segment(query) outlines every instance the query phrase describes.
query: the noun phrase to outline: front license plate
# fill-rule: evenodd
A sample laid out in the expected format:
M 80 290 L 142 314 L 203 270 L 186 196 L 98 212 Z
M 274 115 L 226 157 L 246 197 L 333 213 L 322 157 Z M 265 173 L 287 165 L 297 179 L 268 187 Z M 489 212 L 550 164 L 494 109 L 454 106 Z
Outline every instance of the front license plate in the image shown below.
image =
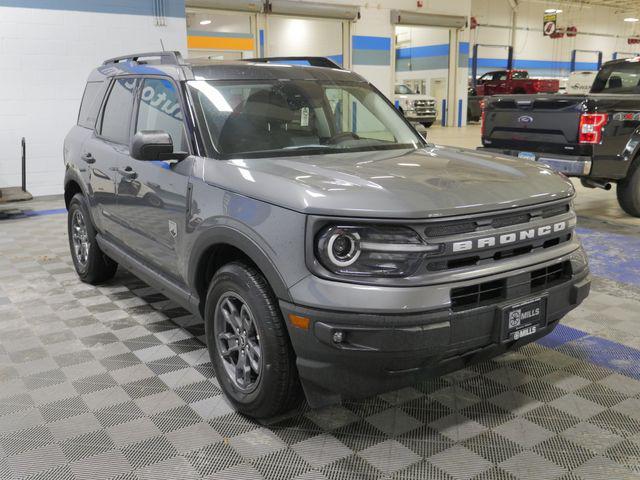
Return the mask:
M 542 326 L 544 326 L 546 320 L 545 305 L 545 297 L 535 297 L 537 298 L 528 299 L 513 305 L 507 305 L 502 310 L 502 325 L 503 339 L 508 340 L 516 340 L 525 337 L 534 333 Z
M 530 160 L 536 160 L 536 156 L 535 153 L 531 152 L 524 152 L 524 151 L 518 153 L 518 158 Z

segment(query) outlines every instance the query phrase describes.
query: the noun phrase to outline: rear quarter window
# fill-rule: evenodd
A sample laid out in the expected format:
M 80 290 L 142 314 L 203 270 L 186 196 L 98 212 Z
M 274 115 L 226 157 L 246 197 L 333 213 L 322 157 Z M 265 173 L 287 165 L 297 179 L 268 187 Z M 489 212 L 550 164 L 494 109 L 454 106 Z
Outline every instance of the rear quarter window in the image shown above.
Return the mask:
M 93 129 L 95 125 L 101 102 L 104 95 L 105 83 L 101 81 L 102 82 L 88 82 L 85 88 L 79 112 L 77 124 L 83 127 Z

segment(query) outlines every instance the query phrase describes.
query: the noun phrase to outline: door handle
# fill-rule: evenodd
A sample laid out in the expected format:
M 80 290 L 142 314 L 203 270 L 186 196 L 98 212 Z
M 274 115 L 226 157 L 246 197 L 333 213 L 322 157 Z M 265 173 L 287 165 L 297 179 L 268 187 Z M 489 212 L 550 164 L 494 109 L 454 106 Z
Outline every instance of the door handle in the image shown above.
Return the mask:
M 92 155 L 91 153 L 84 153 L 81 158 L 84 162 L 88 164 L 92 164 L 96 162 L 96 160 Z
M 124 169 L 117 168 L 116 171 L 126 180 L 133 180 L 137 178 L 138 175 L 131 167 L 127 167 Z

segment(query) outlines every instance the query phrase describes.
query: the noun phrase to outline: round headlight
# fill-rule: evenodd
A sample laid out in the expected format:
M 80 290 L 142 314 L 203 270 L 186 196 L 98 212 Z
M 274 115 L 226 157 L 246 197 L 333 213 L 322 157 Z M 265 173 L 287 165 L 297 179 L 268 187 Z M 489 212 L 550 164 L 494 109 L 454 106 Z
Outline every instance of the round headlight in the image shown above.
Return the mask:
M 327 242 L 327 255 L 330 261 L 335 265 L 339 267 L 344 267 L 349 266 L 356 262 L 361 253 L 360 246 L 360 237 L 358 233 L 354 232 L 349 232 L 341 230 L 337 230 L 332 233 Z

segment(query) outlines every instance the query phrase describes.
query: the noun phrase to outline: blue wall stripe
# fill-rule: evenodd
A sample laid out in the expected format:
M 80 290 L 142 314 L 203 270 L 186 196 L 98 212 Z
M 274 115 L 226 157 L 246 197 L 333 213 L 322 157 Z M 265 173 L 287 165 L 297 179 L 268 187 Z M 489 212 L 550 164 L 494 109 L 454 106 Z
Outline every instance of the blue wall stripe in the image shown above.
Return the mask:
M 71 11 L 79 11 L 99 13 L 122 14 L 154 16 L 154 0 L 135 0 L 131 1 L 121 0 L 11 0 L 0 0 L 0 7 L 28 8 L 41 9 Z M 165 0 L 165 9 L 164 13 L 166 17 L 185 18 L 185 0 Z
M 389 51 L 391 48 L 391 40 L 389 37 L 367 36 L 352 36 L 352 46 L 354 50 L 376 50 Z
M 445 56 L 449 55 L 449 44 L 440 44 L 438 45 L 420 46 L 396 49 L 396 59 L 415 58 L 422 57 Z
M 560 71 L 561 70 L 569 70 L 571 65 L 570 61 L 558 61 L 536 60 L 514 59 L 514 68 L 527 69 L 544 69 Z M 507 64 L 507 58 L 478 58 L 478 67 L 491 68 L 506 68 Z M 576 70 L 597 70 L 597 62 L 576 62 Z M 471 66 L 472 58 L 469 58 L 469 67 Z
M 400 59 L 396 60 L 396 71 L 411 71 L 434 70 L 439 69 L 448 70 L 449 66 L 449 55 L 444 56 L 428 57 L 417 57 L 409 59 Z M 466 66 L 466 60 L 464 65 L 462 66 Z
M 340 54 L 336 55 L 330 55 L 326 57 L 331 60 L 337 64 L 341 66 L 343 66 L 343 55 Z
M 357 65 L 387 66 L 391 64 L 391 60 L 390 51 L 376 50 L 353 50 L 352 64 Z

